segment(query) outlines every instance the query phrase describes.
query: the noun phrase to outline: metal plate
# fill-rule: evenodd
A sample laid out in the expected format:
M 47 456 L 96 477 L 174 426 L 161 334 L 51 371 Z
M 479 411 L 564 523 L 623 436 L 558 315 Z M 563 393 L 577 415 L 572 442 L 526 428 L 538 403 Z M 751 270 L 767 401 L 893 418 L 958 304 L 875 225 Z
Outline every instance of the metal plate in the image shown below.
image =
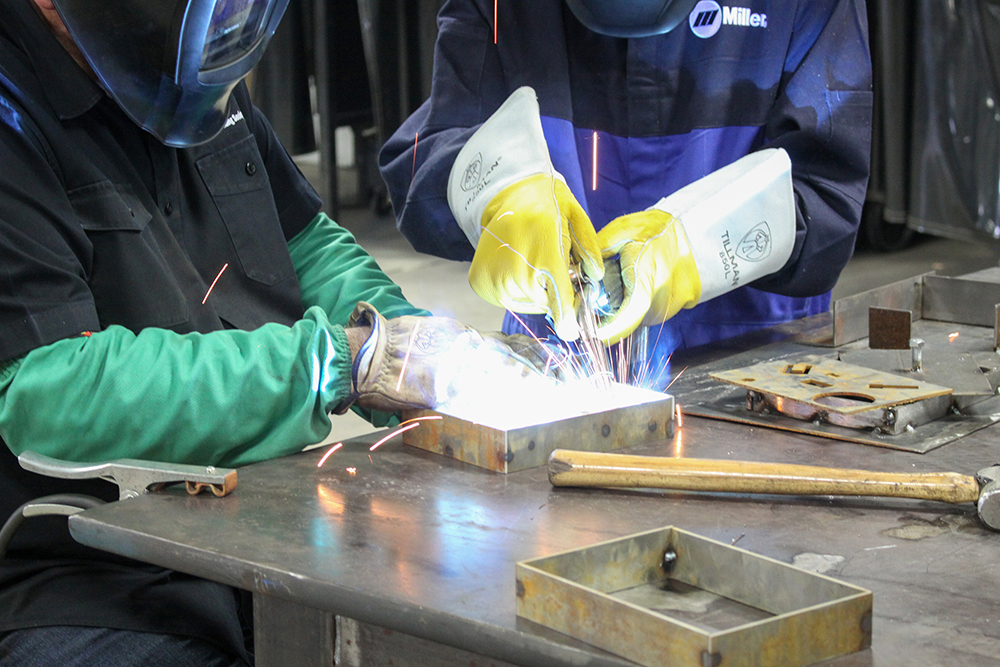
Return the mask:
M 909 350 L 901 351 L 895 350 L 873 349 L 846 351 L 840 354 L 839 359 L 844 362 L 890 373 L 906 378 L 911 378 L 951 388 L 956 396 L 989 396 L 994 394 L 995 390 L 979 364 L 972 355 L 955 353 L 945 350 L 929 350 L 922 353 L 922 370 L 916 373 L 910 369 L 912 356 Z
M 872 592 L 672 527 L 668 527 L 516 564 L 517 615 L 650 667 L 665 665 L 692 666 L 806 665 L 867 648 L 871 642 Z M 701 598 L 701 605 L 685 605 L 695 594 Z
M 991 272 L 979 272 L 965 276 L 952 278 L 938 276 L 924 276 L 922 304 L 922 318 L 985 327 L 993 327 L 996 322 L 995 304 L 1000 303 L 1000 284 L 992 281 L 998 274 Z
M 912 315 L 910 311 L 876 307 L 871 307 L 869 311 L 869 347 L 873 349 L 888 349 L 895 350 L 910 349 L 910 338 Z
M 870 307 L 890 308 L 910 311 L 912 320 L 922 319 L 922 283 L 925 277 L 932 274 L 924 274 L 834 301 L 832 305 L 833 319 L 833 346 L 837 347 L 867 337 L 869 312 Z
M 827 438 L 919 453 L 925 453 L 1000 421 L 1000 397 L 995 396 L 963 410 L 963 415 L 950 415 L 898 435 L 877 434 L 823 423 L 815 424 L 777 414 L 766 415 L 746 410 L 746 389 L 721 383 L 709 376 L 713 373 L 767 361 L 795 362 L 804 356 L 818 353 L 815 346 L 787 341 L 772 344 L 701 365 L 697 370 L 684 373 L 671 388 L 675 395 L 684 397 L 682 409 L 685 414 L 737 422 L 751 425 L 814 435 Z M 913 334 L 926 341 L 924 355 L 933 354 L 935 350 L 946 349 L 961 354 L 970 354 L 983 367 L 994 368 L 997 355 L 990 349 L 994 332 L 983 328 L 924 320 L 913 323 Z M 859 342 L 852 346 L 842 347 L 844 351 L 861 349 L 866 343 Z M 1000 379 L 1000 372 L 992 371 L 987 377 Z M 830 359 L 838 352 L 830 351 Z
M 439 416 L 443 418 L 421 422 L 421 427 L 403 433 L 403 443 L 498 472 L 507 473 L 545 465 L 551 452 L 558 448 L 588 451 L 610 451 L 633 445 L 662 441 L 672 436 L 674 413 L 674 398 L 670 395 L 635 388 L 635 400 L 642 402 L 606 410 L 557 419 L 544 423 L 509 428 L 472 421 L 457 416 L 425 410 L 406 413 L 405 418 Z

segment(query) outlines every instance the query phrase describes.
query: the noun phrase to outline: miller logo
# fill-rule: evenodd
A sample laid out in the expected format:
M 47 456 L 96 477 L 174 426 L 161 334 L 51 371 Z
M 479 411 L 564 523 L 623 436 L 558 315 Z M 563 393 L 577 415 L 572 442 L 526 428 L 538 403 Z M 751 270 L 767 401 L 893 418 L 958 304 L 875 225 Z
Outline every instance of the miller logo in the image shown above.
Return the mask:
M 770 229 L 765 220 L 753 227 L 743 238 L 736 250 L 736 253 L 739 258 L 752 262 L 758 262 L 768 257 L 772 246 Z
M 465 191 L 473 190 L 478 184 L 482 174 L 482 157 L 481 153 L 477 153 L 471 161 L 464 172 L 460 186 Z
M 755 13 L 746 7 L 722 7 L 714 0 L 700 0 L 689 15 L 689 25 L 692 31 L 697 37 L 705 39 L 712 37 L 717 33 L 722 25 L 728 25 L 767 28 L 767 15 L 762 13 Z

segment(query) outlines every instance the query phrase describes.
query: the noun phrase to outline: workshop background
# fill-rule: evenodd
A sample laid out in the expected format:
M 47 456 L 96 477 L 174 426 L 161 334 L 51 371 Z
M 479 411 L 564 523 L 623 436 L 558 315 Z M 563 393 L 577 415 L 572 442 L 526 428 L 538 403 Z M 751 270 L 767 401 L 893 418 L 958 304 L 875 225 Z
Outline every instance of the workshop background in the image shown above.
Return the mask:
M 906 3 L 868 0 L 875 97 L 872 172 L 855 254 L 832 293 L 836 299 L 929 271 L 950 277 L 1000 265 L 1000 0 L 920 0 Z M 467 284 L 468 265 L 416 253 L 396 230 L 386 190 L 377 170 L 377 152 L 386 138 L 429 96 L 437 13 L 444 0 L 292 0 L 280 27 L 249 82 L 255 100 L 326 203 L 326 210 L 342 225 L 351 230 L 414 304 L 488 330 L 499 330 L 503 311 L 481 300 Z M 346 439 L 375 429 L 352 415 L 336 419 L 332 439 Z

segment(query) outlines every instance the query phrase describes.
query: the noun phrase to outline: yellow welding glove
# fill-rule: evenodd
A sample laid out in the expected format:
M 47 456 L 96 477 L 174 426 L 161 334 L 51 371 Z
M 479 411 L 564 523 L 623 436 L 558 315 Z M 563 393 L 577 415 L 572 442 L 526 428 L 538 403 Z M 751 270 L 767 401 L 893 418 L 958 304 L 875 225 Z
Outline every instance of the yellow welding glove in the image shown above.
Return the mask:
M 516 312 L 549 314 L 557 335 L 570 341 L 578 337 L 574 285 L 569 272 L 571 262 L 581 267 L 584 273 L 599 280 L 604 272 L 597 235 L 588 217 L 567 186 L 560 180 L 548 174 L 536 174 L 506 187 L 489 201 L 483 214 L 482 231 L 469 272 L 470 285 L 479 296 L 489 302 Z
M 765 149 L 748 155 L 660 200 L 652 208 L 612 220 L 598 235 L 605 260 L 619 256 L 623 297 L 622 306 L 598 327 L 597 336 L 611 344 L 624 338 L 641 325 L 656 325 L 674 316 L 683 308 L 689 308 L 782 269 L 792 253 L 797 228 L 790 160 L 783 149 Z
M 596 235 L 590 220 L 552 164 L 541 125 L 538 102 L 533 89 L 524 86 L 515 91 L 494 114 L 471 135 L 456 158 L 448 181 L 448 201 L 454 217 L 476 250 L 469 275 L 470 285 L 483 299 L 516 312 L 548 314 L 558 336 L 568 341 L 580 337 L 575 314 L 575 287 L 569 275 L 572 262 L 592 281 L 600 281 L 604 271 Z
M 598 329 L 598 336 L 610 344 L 617 342 L 630 334 L 641 325 L 658 324 L 672 317 L 683 308 L 691 308 L 699 302 L 701 291 L 701 280 L 683 226 L 670 214 L 655 208 L 617 218 L 602 229 L 598 235 L 604 257 L 608 259 L 619 256 L 623 296 L 622 305 L 615 314 Z

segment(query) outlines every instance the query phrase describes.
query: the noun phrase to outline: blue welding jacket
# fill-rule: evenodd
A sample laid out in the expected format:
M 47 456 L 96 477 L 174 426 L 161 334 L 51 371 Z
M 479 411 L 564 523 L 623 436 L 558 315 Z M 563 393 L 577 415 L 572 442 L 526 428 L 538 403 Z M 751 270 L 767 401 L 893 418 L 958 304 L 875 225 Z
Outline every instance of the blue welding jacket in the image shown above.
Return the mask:
M 667 34 L 638 38 L 609 38 L 586 29 L 560 0 L 508 4 L 499 13 L 494 44 L 493 3 L 486 0 L 451 0 L 439 13 L 432 96 L 389 138 L 380 155 L 380 168 L 389 188 L 399 229 L 417 250 L 453 259 L 470 260 L 474 251 L 447 206 L 446 185 L 451 166 L 468 137 L 520 86 L 529 85 L 537 92 L 549 155 L 598 230 L 616 217 L 646 209 L 663 197 L 761 147 L 783 147 L 791 157 L 797 208 L 796 240 L 791 258 L 781 271 L 679 314 L 649 335 L 664 355 L 671 346 L 690 347 L 828 310 L 829 292 L 852 254 L 869 172 L 871 129 L 871 71 L 865 6 L 860 0 L 815 0 L 798 4 L 753 0 L 740 7 L 720 7 L 716 2 L 698 2 L 689 20 Z M 551 333 L 542 316 L 517 316 L 541 336 Z M 592 181 L 594 133 L 598 143 L 596 189 Z M 508 313 L 504 331 L 521 331 L 518 321 Z

